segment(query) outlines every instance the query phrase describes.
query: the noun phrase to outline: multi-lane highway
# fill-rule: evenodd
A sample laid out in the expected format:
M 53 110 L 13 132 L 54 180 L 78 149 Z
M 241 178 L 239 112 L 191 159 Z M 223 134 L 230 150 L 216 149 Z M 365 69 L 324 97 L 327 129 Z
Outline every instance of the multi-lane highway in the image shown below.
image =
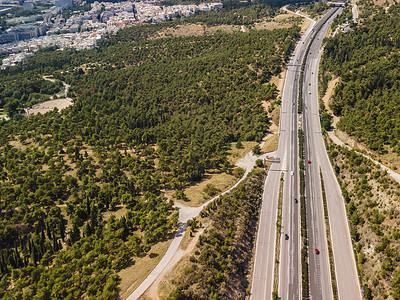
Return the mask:
M 308 46 L 316 34 L 308 53 L 304 75 L 303 97 L 304 101 L 303 109 L 304 111 L 301 122 L 305 136 L 305 159 L 310 162 L 306 167 L 306 190 L 309 248 L 310 299 L 333 299 L 333 294 L 322 197 L 319 171 L 321 167 L 325 182 L 332 238 L 338 293 L 340 299 L 360 299 L 361 295 L 343 201 L 337 182 L 328 159 L 322 138 L 318 112 L 318 66 L 321 43 L 335 15 L 341 12 L 341 8 L 332 10 L 317 23 L 312 25 L 299 42 L 288 65 L 283 91 L 280 121 L 280 134 L 276 157 L 280 158 L 280 162 L 273 163 L 266 181 L 257 239 L 251 289 L 251 299 L 271 299 L 273 290 L 275 255 L 277 207 L 279 190 L 279 179 L 283 171 L 284 177 L 282 208 L 282 224 L 280 236 L 278 292 L 280 299 L 301 299 L 300 228 L 300 202 L 295 203 L 294 198 L 299 199 L 298 190 L 298 144 L 297 135 L 299 124 L 297 109 L 297 98 L 301 64 Z M 315 254 L 315 249 L 319 249 L 319 254 Z M 346 269 L 350 269 L 347 274 L 343 274 Z M 285 239 L 286 233 L 290 239 Z
M 299 204 L 294 203 L 294 199 L 298 197 L 298 157 L 297 148 L 298 142 L 297 137 L 298 125 L 297 102 L 298 85 L 302 60 L 312 33 L 312 25 L 302 37 L 294 51 L 288 66 L 283 89 L 278 148 L 275 157 L 279 159 L 271 165 L 265 184 L 257 238 L 251 289 L 251 299 L 271 299 L 273 290 L 275 256 L 277 211 L 280 175 L 284 173 L 284 181 L 282 205 L 282 231 L 279 236 L 281 240 L 281 255 L 277 258 L 280 262 L 278 287 L 289 287 L 278 291 L 280 295 L 286 295 L 283 299 L 287 299 L 289 294 L 293 295 L 293 299 L 299 299 L 300 291 L 299 238 Z M 290 239 L 281 238 L 287 233 Z
M 318 74 L 321 44 L 332 18 L 324 26 L 318 34 L 311 47 L 308 55 L 304 77 L 304 102 L 303 125 L 305 136 L 305 144 L 306 160 L 310 159 L 311 163 L 307 165 L 306 172 L 308 182 L 306 196 L 311 203 L 309 212 L 307 216 L 310 227 L 308 231 L 310 248 L 310 291 L 312 299 L 329 299 L 324 293 L 328 288 L 328 279 L 319 278 L 318 271 L 322 272 L 324 268 L 326 273 L 329 269 L 328 262 L 328 254 L 320 256 L 329 250 L 326 247 L 326 233 L 321 224 L 323 216 L 323 205 L 319 195 L 321 190 L 320 183 L 320 169 L 324 180 L 331 236 L 338 297 L 340 299 L 362 299 L 353 249 L 350 236 L 347 217 L 341 191 L 326 152 L 320 125 L 318 95 Z M 311 252 L 316 248 L 320 249 L 320 255 Z M 314 220 L 321 225 L 315 226 Z M 322 290 L 322 295 L 318 293 Z
M 318 65 L 315 59 L 320 51 L 322 40 L 325 36 L 330 24 L 336 15 L 341 12 L 341 9 L 332 10 L 320 22 L 326 22 L 316 34 L 314 40 L 309 49 L 305 66 L 303 88 L 303 112 L 304 152 L 306 164 L 305 173 L 307 221 L 307 230 L 309 257 L 309 277 L 310 295 L 311 299 L 333 299 L 332 282 L 330 267 L 328 246 L 327 242 L 323 203 L 321 184 L 319 173 L 319 165 L 316 158 L 317 153 L 314 140 L 315 135 L 321 135 L 321 130 L 319 121 L 318 102 Z M 317 150 L 325 152 L 325 148 Z M 326 20 L 331 13 L 333 16 Z

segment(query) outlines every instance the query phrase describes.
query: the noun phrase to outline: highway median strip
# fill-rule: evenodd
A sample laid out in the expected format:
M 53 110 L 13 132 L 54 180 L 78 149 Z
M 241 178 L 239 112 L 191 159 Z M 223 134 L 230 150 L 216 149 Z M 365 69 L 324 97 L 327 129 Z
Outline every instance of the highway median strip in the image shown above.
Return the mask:
M 300 181 L 300 201 L 301 223 L 301 242 L 302 247 L 301 251 L 302 273 L 302 299 L 309 299 L 309 284 L 308 261 L 308 248 L 307 225 L 306 212 L 305 189 L 305 182 L 304 151 L 304 144 L 303 146 L 304 136 L 303 132 L 300 128 L 298 131 L 299 149 L 299 159 Z

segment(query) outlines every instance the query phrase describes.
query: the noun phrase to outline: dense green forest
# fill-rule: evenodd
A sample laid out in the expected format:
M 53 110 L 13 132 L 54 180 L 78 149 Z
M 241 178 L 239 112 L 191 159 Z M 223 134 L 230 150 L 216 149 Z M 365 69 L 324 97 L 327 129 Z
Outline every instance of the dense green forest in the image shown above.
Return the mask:
M 268 129 L 269 119 L 260 102 L 276 98 L 276 86 L 267 83 L 270 77 L 279 73 L 299 33 L 299 28 L 229 34 L 220 32 L 209 36 L 151 40 L 142 31 L 152 32 L 148 27 L 135 27 L 121 32 L 112 40 L 99 49 L 82 51 L 56 51 L 49 49 L 40 52 L 15 68 L 0 71 L 1 93 L 0 98 L 5 108 L 14 112 L 11 121 L 0 122 L 0 297 L 8 299 L 112 299 L 118 297 L 118 271 L 134 262 L 136 258 L 145 255 L 153 244 L 169 238 L 177 226 L 177 212 L 163 194 L 165 189 L 182 190 L 185 186 L 201 179 L 208 169 L 232 172 L 226 156 L 229 143 L 238 140 L 261 140 Z M 32 94 L 51 95 L 59 90 L 61 80 L 70 84 L 69 94 L 76 104 L 60 113 L 56 111 L 23 118 L 18 112 L 18 108 L 28 105 Z M 105 213 L 123 207 L 128 211 L 122 218 L 104 217 Z M 43 80 L 45 74 L 60 80 L 55 83 Z
M 400 154 L 400 61 L 399 57 L 400 39 L 400 5 L 394 4 L 386 11 L 379 8 L 372 17 L 364 19 L 361 26 L 354 27 L 352 31 L 346 34 L 339 34 L 329 40 L 326 44 L 322 62 L 324 69 L 340 76 L 341 80 L 335 89 L 331 106 L 335 115 L 340 116 L 338 128 L 343 130 L 364 142 L 373 150 L 384 153 L 390 150 Z
M 265 175 L 263 170 L 258 169 L 249 174 L 248 178 L 229 194 L 218 199 L 207 207 L 200 215 L 204 218 L 209 218 L 211 223 L 207 230 L 200 236 L 193 255 L 190 259 L 191 263 L 184 272 L 185 276 L 177 282 L 177 288 L 169 295 L 168 299 L 245 299 L 249 283 L 249 269 L 254 243 L 263 185 Z M 190 226 L 196 227 L 196 222 Z

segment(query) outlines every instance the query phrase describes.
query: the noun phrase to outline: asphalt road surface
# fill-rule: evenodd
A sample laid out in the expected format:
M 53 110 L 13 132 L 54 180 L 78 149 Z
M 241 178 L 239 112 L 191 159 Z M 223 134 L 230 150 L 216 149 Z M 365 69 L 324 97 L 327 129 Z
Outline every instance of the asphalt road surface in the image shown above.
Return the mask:
M 308 188 L 313 190 L 315 186 L 320 180 L 320 170 L 321 170 L 324 181 L 326 195 L 334 262 L 338 295 L 338 299 L 362 299 L 353 249 L 350 236 L 346 212 L 340 188 L 327 155 L 321 131 L 320 122 L 318 114 L 318 74 L 321 43 L 327 28 L 323 28 L 311 48 L 305 73 L 305 85 L 309 84 L 309 90 L 305 90 L 305 94 L 304 125 L 308 127 L 306 136 L 309 146 L 307 150 L 311 163 L 306 170 L 310 177 L 309 182 L 312 186 Z M 312 274 L 317 274 L 318 268 L 322 271 L 322 265 L 328 263 L 321 255 L 328 251 L 325 243 L 321 246 L 322 232 L 316 234 L 313 241 L 310 240 L 310 251 L 317 247 L 320 251 L 319 257 L 315 253 L 310 253 L 310 268 L 312 264 L 316 269 L 310 269 L 311 281 L 310 279 L 311 299 L 329 299 L 323 294 L 328 285 L 322 277 L 320 281 Z M 321 298 L 319 292 L 322 288 L 322 298 Z M 318 207 L 323 204 L 320 202 L 317 205 Z M 310 230 L 315 231 L 315 226 Z M 326 27 L 331 22 L 328 21 Z
M 308 54 L 304 74 L 303 97 L 303 121 L 304 143 L 304 149 L 306 165 L 305 172 L 305 193 L 306 199 L 307 221 L 308 250 L 310 299 L 333 299 L 332 282 L 329 259 L 329 254 L 326 233 L 323 202 L 321 186 L 321 180 L 319 174 L 319 166 L 316 157 L 317 153 L 315 145 L 314 137 L 321 134 L 318 107 L 318 69 L 319 67 L 317 58 L 320 50 L 322 41 L 330 25 L 336 14 L 341 12 L 341 9 L 332 9 L 316 26 L 316 32 L 319 25 L 325 23 L 316 35 Z M 319 149 L 319 151 L 325 152 L 325 148 Z M 319 254 L 316 253 L 318 248 Z
M 333 299 L 333 293 L 325 226 L 320 176 L 321 168 L 325 184 L 328 206 L 338 291 L 339 299 L 361 299 L 361 295 L 343 199 L 327 155 L 322 137 L 318 111 L 318 79 L 319 53 L 322 41 L 333 19 L 332 14 L 339 14 L 342 8 L 332 10 L 316 24 L 310 27 L 298 44 L 289 62 L 283 90 L 280 123 L 280 134 L 276 157 L 279 161 L 272 164 L 265 185 L 256 246 L 251 289 L 251 299 L 271 299 L 273 290 L 276 235 L 276 223 L 280 175 L 284 173 L 284 180 L 282 206 L 282 225 L 280 235 L 278 294 L 280 299 L 301 299 L 300 229 L 300 201 L 296 205 L 294 198 L 299 199 L 298 190 L 298 147 L 297 132 L 298 126 L 297 103 L 297 95 L 301 65 L 306 50 L 319 25 L 330 18 L 317 34 L 308 54 L 304 76 L 303 97 L 304 101 L 303 108 L 304 112 L 302 122 L 305 135 L 305 160 L 312 162 L 306 166 L 306 195 L 308 206 L 309 268 L 310 282 L 310 299 Z M 315 249 L 319 249 L 319 254 L 315 254 Z M 285 240 L 285 233 L 290 237 Z
M 298 197 L 298 142 L 297 137 L 298 125 L 297 102 L 298 84 L 302 60 L 312 32 L 311 26 L 299 42 L 293 53 L 287 69 L 283 90 L 278 148 L 275 157 L 279 160 L 271 165 L 265 184 L 257 238 L 251 289 L 251 299 L 272 299 L 275 259 L 276 231 L 277 210 L 279 191 L 279 182 L 282 172 L 284 176 L 282 207 L 282 230 L 279 236 L 281 240 L 280 268 L 279 287 L 284 286 L 289 288 L 278 291 L 280 295 L 285 295 L 282 299 L 295 299 L 299 299 L 300 291 L 300 285 L 299 274 L 301 273 L 299 261 L 299 204 L 294 204 L 294 199 Z M 290 237 L 287 241 L 284 237 L 285 233 Z

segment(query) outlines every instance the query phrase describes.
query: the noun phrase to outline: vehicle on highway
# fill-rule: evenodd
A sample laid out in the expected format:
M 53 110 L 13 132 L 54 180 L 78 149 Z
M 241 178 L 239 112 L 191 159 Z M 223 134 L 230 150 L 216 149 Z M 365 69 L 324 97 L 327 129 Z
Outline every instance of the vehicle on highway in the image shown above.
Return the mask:
M 297 198 L 294 199 L 295 204 L 299 203 L 298 202 Z
M 315 253 L 318 255 L 320 253 L 318 249 L 315 249 Z
M 291 170 L 291 176 L 295 175 L 294 174 L 293 170 L 292 172 Z
M 289 238 L 288 234 L 285 234 L 285 240 L 288 240 Z
M 308 161 L 309 165 L 311 162 L 309 159 Z
M 309 94 L 311 94 L 311 91 L 309 91 Z

